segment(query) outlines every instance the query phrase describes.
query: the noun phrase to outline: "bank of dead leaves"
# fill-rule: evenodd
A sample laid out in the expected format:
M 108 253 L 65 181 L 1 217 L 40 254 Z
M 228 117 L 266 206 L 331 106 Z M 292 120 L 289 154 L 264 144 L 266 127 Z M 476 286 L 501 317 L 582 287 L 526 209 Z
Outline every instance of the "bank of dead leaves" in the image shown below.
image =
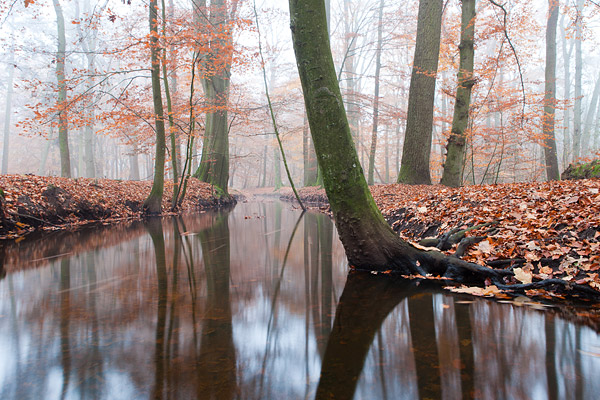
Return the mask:
M 430 186 L 393 184 L 372 186 L 371 190 L 376 202 L 393 229 L 404 239 L 416 243 L 425 238 L 439 237 L 455 228 L 466 229 L 480 225 L 480 228 L 469 230 L 465 235 L 485 238 L 467 249 L 462 259 L 496 268 L 510 268 L 515 274 L 514 283 L 528 283 L 545 279 L 560 279 L 573 284 L 586 285 L 600 292 L 600 179 L 587 180 L 467 186 L 455 189 L 437 185 Z M 324 190 L 316 188 L 305 188 L 300 191 L 302 198 L 323 199 Z M 453 254 L 458 246 L 454 245 L 444 253 Z M 542 289 L 539 294 L 546 295 Z
M 98 221 L 107 224 L 125 220 L 139 219 L 142 215 L 142 205 L 149 193 L 152 181 L 128 181 L 104 179 L 45 177 L 30 175 L 0 175 L 0 188 L 3 192 L 0 198 L 0 239 L 18 239 L 36 229 L 60 229 Z M 189 182 L 185 199 L 177 211 L 179 213 L 195 212 L 204 207 L 209 207 L 215 203 L 214 191 L 211 185 L 192 178 Z M 166 182 L 162 206 L 164 215 L 175 214 L 171 211 L 171 201 L 173 189 L 173 182 Z

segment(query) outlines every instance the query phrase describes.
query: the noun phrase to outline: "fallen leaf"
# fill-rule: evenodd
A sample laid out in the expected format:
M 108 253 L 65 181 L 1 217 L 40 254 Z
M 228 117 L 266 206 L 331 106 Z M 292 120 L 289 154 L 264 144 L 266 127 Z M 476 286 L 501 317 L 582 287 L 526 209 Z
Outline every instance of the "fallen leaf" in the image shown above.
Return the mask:
M 524 284 L 528 284 L 532 283 L 533 274 L 526 272 L 521 268 L 514 268 L 513 271 L 516 279 L 522 283 Z
M 477 249 L 483 253 L 487 254 L 491 253 L 493 249 L 491 245 L 488 240 L 483 240 L 478 244 Z

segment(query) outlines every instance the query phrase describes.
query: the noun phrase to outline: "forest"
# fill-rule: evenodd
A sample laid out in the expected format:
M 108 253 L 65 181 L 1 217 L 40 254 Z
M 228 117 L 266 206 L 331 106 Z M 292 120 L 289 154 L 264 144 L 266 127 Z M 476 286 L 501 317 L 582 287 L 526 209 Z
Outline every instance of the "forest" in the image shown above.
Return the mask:
M 485 286 L 517 282 L 522 290 L 558 287 L 598 295 L 597 162 L 600 133 L 600 87 L 594 51 L 600 7 L 593 1 L 423 1 L 416 3 L 381 0 L 368 5 L 349 0 L 323 2 L 324 27 L 308 25 L 295 32 L 296 10 L 300 20 L 321 11 L 321 1 L 279 3 L 235 0 L 122 2 L 82 0 L 44 2 L 27 0 L 4 4 L 0 10 L 5 94 L 2 175 L 3 239 L 18 239 L 40 226 L 48 228 L 192 210 L 199 206 L 222 206 L 247 193 L 274 193 L 290 199 L 289 186 L 301 207 L 313 197 L 329 207 L 353 268 L 401 272 L 408 276 L 477 277 Z M 575 183 L 557 183 L 562 179 L 593 178 Z M 502 196 L 482 206 L 496 192 Z M 421 269 L 421 261 L 436 266 Z M 497 272 L 491 265 L 506 267 Z
M 2 111 L 0 209 L 0 399 L 431 399 L 470 398 L 535 399 L 596 399 L 600 390 L 600 151 L 600 2 L 591 0 L 31 0 L 0 0 L 0 107 Z

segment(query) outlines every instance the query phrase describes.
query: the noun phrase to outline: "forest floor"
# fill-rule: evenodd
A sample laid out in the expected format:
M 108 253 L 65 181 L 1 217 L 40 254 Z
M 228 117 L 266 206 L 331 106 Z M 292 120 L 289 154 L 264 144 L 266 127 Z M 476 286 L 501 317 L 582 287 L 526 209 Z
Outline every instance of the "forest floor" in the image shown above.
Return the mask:
M 371 186 L 371 190 L 377 204 L 392 227 L 401 237 L 418 246 L 438 247 L 446 254 L 460 253 L 462 259 L 495 268 L 512 269 L 515 273 L 515 283 L 528 283 L 546 279 L 560 279 L 574 284 L 588 286 L 600 292 L 600 179 L 585 179 L 570 181 L 467 186 L 454 189 L 438 185 L 430 186 L 415 186 L 396 184 Z M 302 188 L 299 192 L 302 199 L 315 208 L 330 212 L 324 190 L 319 188 Z M 485 288 L 464 288 L 466 292 L 477 295 L 496 295 Z M 283 189 L 282 197 L 291 201 L 293 197 L 290 189 Z M 549 292 L 547 296 L 557 296 Z
M 45 177 L 30 175 L 0 175 L 0 240 L 12 239 L 17 241 L 36 229 L 53 230 L 78 227 L 92 222 L 100 222 L 105 224 L 134 219 L 140 219 L 143 215 L 142 205 L 151 188 L 152 181 L 127 181 L 104 179 Z M 223 199 L 219 199 L 215 196 L 211 185 L 192 178 L 189 182 L 185 199 L 176 212 L 171 211 L 171 201 L 173 190 L 173 183 L 166 180 L 162 206 L 164 215 L 198 212 L 200 210 L 213 208 L 223 204 Z

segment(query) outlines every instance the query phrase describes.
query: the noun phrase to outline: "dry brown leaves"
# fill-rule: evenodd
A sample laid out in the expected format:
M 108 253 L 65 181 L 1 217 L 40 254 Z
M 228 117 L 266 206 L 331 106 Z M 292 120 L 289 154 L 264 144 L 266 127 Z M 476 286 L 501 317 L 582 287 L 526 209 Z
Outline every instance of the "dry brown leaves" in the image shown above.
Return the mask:
M 600 268 L 600 179 L 572 181 L 468 186 L 456 189 L 437 186 L 378 185 L 371 188 L 374 196 L 383 213 L 402 237 L 409 240 L 418 240 L 426 236 L 438 236 L 454 228 L 466 228 L 487 223 L 494 223 L 493 227 L 485 226 L 468 232 L 466 236 L 486 236 L 485 240 L 469 249 L 463 258 L 481 264 L 496 260 L 510 259 L 520 266 L 519 276 L 521 283 L 532 278 L 542 279 L 557 278 L 580 284 L 587 284 L 600 291 L 598 275 Z
M 502 267 L 518 267 L 517 283 L 528 282 L 532 279 L 545 279 L 558 278 L 569 282 L 587 285 L 600 291 L 600 179 L 587 180 L 467 186 L 455 189 L 437 185 L 433 186 L 389 184 L 372 186 L 371 191 L 379 207 L 394 229 L 404 239 L 415 242 L 427 237 L 437 237 L 455 228 L 464 229 L 486 223 L 492 224 L 468 232 L 466 236 L 486 236 L 485 240 L 470 248 L 462 258 L 484 265 L 492 261 L 508 260 Z M 302 197 L 319 198 L 325 195 L 324 189 L 304 188 L 300 192 Z M 456 249 L 456 245 L 446 253 L 452 254 Z

